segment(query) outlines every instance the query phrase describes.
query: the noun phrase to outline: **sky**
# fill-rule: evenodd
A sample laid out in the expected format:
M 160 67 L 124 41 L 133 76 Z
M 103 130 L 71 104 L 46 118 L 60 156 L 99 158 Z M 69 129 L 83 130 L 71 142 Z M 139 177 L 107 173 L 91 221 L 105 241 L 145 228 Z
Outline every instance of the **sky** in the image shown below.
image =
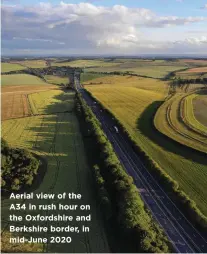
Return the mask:
M 2 18 L 1 31 L 1 39 L 2 55 L 7 56 L 11 56 L 26 55 L 30 56 L 41 55 L 60 55 L 64 56 L 81 55 L 123 55 L 162 54 L 188 55 L 193 54 L 200 56 L 207 56 L 207 0 L 95 0 L 82 1 L 74 0 L 65 0 L 61 1 L 57 0 L 29 0 L 2 0 L 1 9 Z

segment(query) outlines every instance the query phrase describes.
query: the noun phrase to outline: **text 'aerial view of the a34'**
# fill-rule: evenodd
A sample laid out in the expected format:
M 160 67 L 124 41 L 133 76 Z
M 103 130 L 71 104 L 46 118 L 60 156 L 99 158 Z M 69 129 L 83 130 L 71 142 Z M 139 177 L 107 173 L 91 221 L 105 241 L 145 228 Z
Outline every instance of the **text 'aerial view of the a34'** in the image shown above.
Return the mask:
M 1 253 L 203 253 L 207 253 L 207 0 L 63 0 L 1 0 L 1 7 L 1 186 Z

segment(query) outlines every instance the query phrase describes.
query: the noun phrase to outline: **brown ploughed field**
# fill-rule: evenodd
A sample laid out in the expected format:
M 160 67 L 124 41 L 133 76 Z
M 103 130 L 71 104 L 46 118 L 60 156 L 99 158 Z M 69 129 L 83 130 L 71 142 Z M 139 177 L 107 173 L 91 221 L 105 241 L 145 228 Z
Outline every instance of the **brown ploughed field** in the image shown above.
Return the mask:
M 8 119 L 25 117 L 31 115 L 31 111 L 28 99 L 28 94 L 30 94 L 36 92 L 49 90 L 58 88 L 59 87 L 53 85 L 49 86 L 42 87 L 44 86 L 6 86 L 1 88 L 2 95 L 1 116 L 1 120 L 3 121 Z

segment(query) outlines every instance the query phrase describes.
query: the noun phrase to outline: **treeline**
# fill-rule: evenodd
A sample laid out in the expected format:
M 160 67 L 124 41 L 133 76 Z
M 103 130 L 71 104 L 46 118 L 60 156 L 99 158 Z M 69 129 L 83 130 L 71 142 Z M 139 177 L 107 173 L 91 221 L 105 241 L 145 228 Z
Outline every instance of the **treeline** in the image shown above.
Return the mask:
M 1 188 L 3 192 L 4 193 L 8 193 L 14 191 L 19 191 L 27 187 L 32 185 L 35 175 L 37 175 L 38 170 L 40 163 L 32 154 L 27 151 L 22 149 L 14 148 L 9 147 L 5 140 L 1 138 Z
M 186 195 L 180 188 L 178 182 L 171 178 L 153 159 L 147 155 L 147 154 L 137 143 L 120 121 L 114 117 L 113 113 L 104 107 L 104 105 L 98 102 L 115 120 L 116 124 L 126 137 L 130 141 L 132 146 L 136 152 L 140 157 L 148 169 L 153 175 L 158 182 L 161 183 L 164 189 L 168 194 L 176 203 L 185 215 L 194 225 L 202 230 L 206 231 L 207 227 L 207 218 L 198 208 L 195 202 Z M 88 91 L 86 91 L 93 99 L 97 101 L 95 97 Z
M 178 77 L 175 78 L 174 77 L 172 81 L 171 79 L 171 85 L 180 86 L 187 84 L 207 84 L 207 78 L 203 78 L 201 77 L 193 79 L 186 79 Z
M 154 253 L 160 252 L 165 253 L 171 251 L 172 247 L 168 240 L 160 228 L 155 222 L 146 208 L 132 179 L 125 171 L 121 165 L 109 141 L 103 132 L 99 122 L 91 110 L 84 101 L 79 93 L 77 93 L 75 105 L 76 113 L 82 127 L 83 136 L 90 139 L 91 146 L 96 147 L 93 150 L 93 156 L 96 164 L 93 168 L 93 172 L 100 204 L 105 218 L 109 222 L 116 225 L 115 233 L 121 237 L 120 244 L 124 244 L 125 248 L 124 252 L 147 252 Z
M 106 72 L 100 72 L 91 71 L 87 72 L 84 73 L 88 73 L 95 74 L 112 75 L 129 76 L 127 75 L 132 76 L 147 78 L 162 80 L 161 78 L 157 78 L 149 76 L 136 74 L 134 73 L 129 72 L 131 71 L 119 72 L 121 71 Z

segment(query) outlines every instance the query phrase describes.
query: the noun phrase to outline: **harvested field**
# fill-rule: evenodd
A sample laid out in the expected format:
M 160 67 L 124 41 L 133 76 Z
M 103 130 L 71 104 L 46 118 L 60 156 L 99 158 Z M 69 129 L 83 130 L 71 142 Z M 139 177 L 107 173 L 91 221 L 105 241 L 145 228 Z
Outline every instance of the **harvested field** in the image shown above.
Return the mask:
M 18 86 L 22 85 L 26 85 L 30 86 L 35 85 L 49 85 L 41 79 L 35 76 L 26 74 L 13 74 L 11 75 L 2 75 L 1 78 L 1 85 L 4 86 L 13 86 L 18 85 Z
M 193 112 L 198 122 L 199 122 L 206 127 L 207 127 L 207 96 L 207 92 L 204 92 L 197 95 L 193 100 Z M 206 131 L 207 133 L 207 128 Z
M 109 84 L 108 83 L 100 85 L 86 85 L 85 87 L 115 115 L 122 123 L 136 141 L 156 163 L 174 179 L 179 183 L 181 189 L 194 200 L 201 211 L 207 216 L 207 190 L 205 186 L 207 185 L 207 173 L 206 169 L 207 165 L 207 160 L 206 156 L 199 152 L 194 152 L 186 147 L 185 148 L 177 142 L 173 142 L 172 140 L 160 133 L 154 128 L 153 121 L 156 111 L 167 95 L 166 92 L 165 83 L 160 81 L 159 85 L 155 86 L 152 92 L 151 88 L 147 91 L 147 82 L 144 86 L 141 79 L 140 82 L 137 82 L 137 86 L 144 87 L 145 89 L 136 87 L 135 82 L 131 88 L 130 82 L 120 85 L 120 82 Z M 163 118 L 159 120 L 162 127 L 165 123 L 165 121 Z M 161 84 L 163 84 L 163 89 L 159 89 Z M 157 90 L 155 93 L 154 89 Z
M 41 180 L 40 185 L 33 190 L 35 194 L 43 192 L 57 194 L 65 192 L 68 193 L 81 193 L 82 200 L 70 201 L 67 199 L 61 200 L 62 205 L 75 204 L 80 205 L 84 204 L 90 205 L 91 210 L 84 211 L 76 210 L 61 211 L 55 210 L 40 211 L 34 210 L 30 211 L 26 210 L 17 211 L 18 215 L 24 216 L 29 213 L 33 216 L 39 214 L 44 216 L 57 215 L 75 216 L 79 215 L 87 216 L 91 214 L 93 220 L 84 222 L 84 225 L 90 227 L 90 232 L 82 232 L 81 227 L 82 223 L 78 222 L 74 219 L 72 222 L 58 221 L 24 221 L 24 226 L 43 226 L 64 227 L 68 225 L 75 227 L 79 227 L 79 233 L 72 232 L 70 233 L 55 233 L 50 232 L 44 233 L 28 233 L 27 236 L 39 237 L 64 236 L 64 237 L 71 236 L 73 241 L 69 244 L 51 243 L 47 243 L 43 245 L 42 252 L 61 253 L 95 253 L 99 252 L 108 253 L 110 252 L 104 230 L 101 217 L 99 215 L 94 192 L 91 175 L 91 171 L 87 164 L 84 148 L 78 122 L 74 113 L 65 112 L 65 101 L 67 100 L 69 108 L 73 108 L 73 100 L 71 100 L 72 93 L 60 93 L 58 99 L 55 93 L 52 91 L 47 92 L 47 106 L 45 103 L 45 109 L 44 113 L 50 112 L 50 114 L 29 117 L 4 121 L 2 125 L 2 136 L 9 144 L 9 145 L 28 149 L 34 153 L 42 157 L 47 163 L 45 176 Z M 18 200 L 10 200 L 5 198 L 2 202 L 2 232 L 7 232 L 11 224 L 8 220 L 8 214 L 10 203 L 17 204 Z M 45 200 L 42 200 L 34 198 L 31 203 L 35 205 L 45 204 Z M 56 197 L 54 200 L 48 200 L 47 205 L 54 203 L 57 207 L 60 202 Z M 36 98 L 37 101 L 44 101 L 45 97 L 40 94 L 35 95 L 40 97 L 40 99 Z M 24 200 L 23 202 L 27 207 L 31 200 Z M 37 110 L 42 109 L 41 104 L 37 104 Z M 12 225 L 18 226 L 19 222 L 12 222 Z M 53 111 L 50 109 L 51 105 L 52 102 Z M 62 103 L 63 108 L 59 107 Z M 57 103 L 57 108 L 54 107 Z M 51 98 L 49 100 L 49 93 Z M 62 112 L 54 113 L 58 111 Z
M 39 91 L 44 91 L 57 88 L 55 87 L 57 86 L 51 86 L 47 85 L 49 86 L 8 86 L 2 87 L 2 98 L 1 117 L 2 121 L 13 118 L 19 118 L 31 115 L 32 113 L 31 108 L 29 104 L 28 97 L 29 94 L 32 93 Z

